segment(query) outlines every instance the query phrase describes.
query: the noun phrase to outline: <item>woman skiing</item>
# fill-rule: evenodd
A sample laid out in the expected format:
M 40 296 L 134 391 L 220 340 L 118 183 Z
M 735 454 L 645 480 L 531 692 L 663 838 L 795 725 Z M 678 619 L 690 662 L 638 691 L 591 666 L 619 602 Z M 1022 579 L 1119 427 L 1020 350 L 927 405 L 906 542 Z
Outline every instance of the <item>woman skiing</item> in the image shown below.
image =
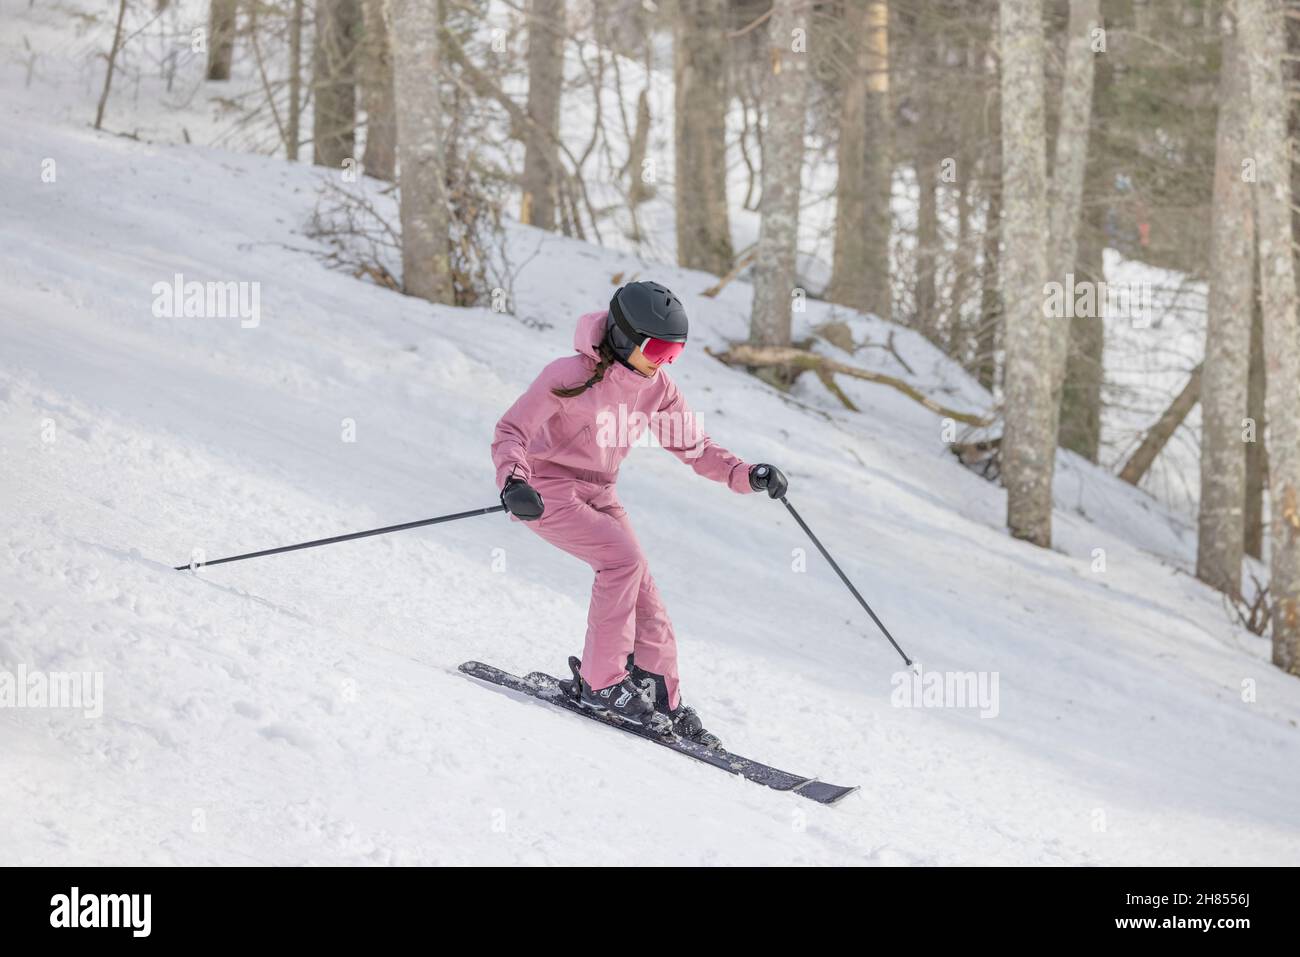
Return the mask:
M 783 496 L 788 485 L 783 474 L 771 465 L 750 465 L 714 443 L 696 427 L 688 405 L 662 365 L 672 363 L 685 347 L 689 325 L 683 305 L 667 288 L 655 282 L 632 282 L 616 290 L 607 311 L 586 314 L 578 320 L 574 343 L 578 354 L 552 361 L 498 422 L 491 450 L 503 506 L 542 538 L 590 565 L 595 573 L 582 660 L 569 659 L 576 676 L 574 690 L 584 706 L 717 747 L 718 739 L 704 729 L 696 711 L 680 702 L 675 633 L 615 487 L 619 465 L 644 428 L 654 428 L 658 442 L 704 477 L 725 483 L 735 492 L 767 491 L 773 499 Z

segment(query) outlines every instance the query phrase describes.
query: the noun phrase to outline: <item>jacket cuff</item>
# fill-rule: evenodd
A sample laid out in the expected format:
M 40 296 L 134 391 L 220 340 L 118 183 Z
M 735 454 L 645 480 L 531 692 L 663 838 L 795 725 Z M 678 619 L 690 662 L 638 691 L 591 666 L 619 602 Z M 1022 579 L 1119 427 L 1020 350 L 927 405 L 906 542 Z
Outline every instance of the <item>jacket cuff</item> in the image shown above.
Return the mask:
M 749 476 L 752 466 L 742 461 L 732 469 L 728 483 L 732 490 L 740 494 L 752 494 L 755 490 L 751 487 Z

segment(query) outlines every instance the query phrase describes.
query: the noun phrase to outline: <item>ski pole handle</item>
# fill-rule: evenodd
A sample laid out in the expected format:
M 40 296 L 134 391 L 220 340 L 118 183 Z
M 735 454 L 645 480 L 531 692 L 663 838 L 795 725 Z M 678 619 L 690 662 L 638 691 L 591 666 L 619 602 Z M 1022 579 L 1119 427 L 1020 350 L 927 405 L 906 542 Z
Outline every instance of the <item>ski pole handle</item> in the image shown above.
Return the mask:
M 780 499 L 801 528 L 806 533 L 852 594 L 902 658 L 910 669 L 914 663 L 903 651 L 886 627 L 815 535 L 784 495 Z
M 174 566 L 174 570 L 183 570 L 216 565 L 352 540 L 420 527 L 438 524 L 476 516 L 506 511 L 502 504 L 488 507 L 416 521 L 273 548 L 197 563 Z

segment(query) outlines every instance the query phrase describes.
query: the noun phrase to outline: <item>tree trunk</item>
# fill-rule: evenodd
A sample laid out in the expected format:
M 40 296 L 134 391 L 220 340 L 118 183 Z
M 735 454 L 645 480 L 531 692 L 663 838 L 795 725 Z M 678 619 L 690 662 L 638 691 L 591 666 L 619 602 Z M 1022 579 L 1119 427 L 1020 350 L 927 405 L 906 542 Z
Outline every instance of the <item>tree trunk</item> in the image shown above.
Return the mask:
M 1119 477 L 1130 484 L 1137 486 L 1165 446 L 1199 399 L 1201 388 L 1202 366 L 1198 364 L 1193 370 L 1187 382 L 1157 422 L 1147 432 L 1139 446 L 1122 468 Z
M 1291 212 L 1290 165 L 1286 122 L 1287 98 L 1282 79 L 1285 27 L 1279 0 L 1237 0 L 1237 22 L 1241 51 L 1248 63 L 1252 110 L 1249 137 L 1257 170 L 1256 206 L 1263 315 L 1263 347 L 1266 360 L 1266 412 L 1269 425 L 1270 519 L 1270 583 L 1273 663 L 1289 673 L 1300 675 L 1300 329 L 1297 325 L 1295 272 L 1291 241 Z
M 340 169 L 346 160 L 355 159 L 355 136 L 357 121 L 356 85 L 362 19 L 359 0 L 316 0 L 316 35 L 313 62 L 313 163 Z
M 1065 71 L 1062 84 L 1060 120 L 1056 138 L 1051 187 L 1051 252 L 1049 261 L 1050 279 L 1066 284 L 1068 275 L 1075 272 L 1089 139 L 1095 70 L 1091 31 L 1099 25 L 1099 0 L 1070 0 Z M 1053 330 L 1051 364 L 1053 395 L 1053 432 L 1059 431 L 1059 413 L 1073 323 L 1067 320 Z
M 628 199 L 635 222 L 636 207 L 650 198 L 653 193 L 645 179 L 645 162 L 647 155 L 651 118 L 649 102 L 649 88 L 643 88 L 638 95 L 635 129 L 629 145 L 628 160 L 624 170 L 628 178 Z
M 207 69 L 207 80 L 212 81 L 226 81 L 230 79 L 237 20 L 238 0 L 211 0 L 209 22 L 209 39 Z
M 926 142 L 926 133 L 918 133 L 923 142 L 914 167 L 919 195 L 915 249 L 914 327 L 933 343 L 939 343 L 940 337 L 937 325 L 937 262 L 940 243 L 937 198 L 938 168 Z
M 997 267 L 1001 260 L 999 239 L 1002 233 L 1002 186 L 996 175 L 988 179 L 989 200 L 984 206 L 984 236 L 980 253 L 980 276 L 979 321 L 975 328 L 975 376 L 981 385 L 990 391 L 997 385 L 997 356 L 998 334 L 1002 327 L 1002 293 L 997 281 L 1002 271 Z M 998 169 L 1002 164 L 1001 151 L 996 151 L 992 163 Z
M 837 163 L 836 214 L 832 277 L 827 293 L 829 300 L 888 319 L 893 314 L 889 264 L 892 178 L 888 35 L 889 6 L 885 0 L 848 3 L 843 24 L 847 40 L 854 45 L 854 57 L 843 83 Z
M 726 112 L 728 101 L 725 64 L 727 44 L 724 31 L 725 0 L 678 0 L 678 14 L 674 19 L 675 159 L 677 257 L 679 265 L 722 275 L 730 269 L 734 256 L 730 232 L 726 195 Z
M 1062 394 L 1058 444 L 1096 463 L 1100 452 L 1105 321 L 1102 317 L 1076 317 L 1070 319 L 1069 352 Z M 1105 206 L 1095 202 L 1087 211 L 1076 257 L 1076 271 L 1086 281 L 1099 284 L 1105 281 L 1104 260 L 1104 228 Z
M 1070 320 L 1070 336 L 1061 398 L 1058 446 L 1072 450 L 1095 464 L 1100 458 L 1104 372 L 1105 328 L 1104 313 L 1094 317 L 1076 317 Z M 1099 284 L 1105 281 L 1104 255 L 1107 241 L 1106 224 L 1115 175 L 1110 152 L 1104 139 L 1110 120 L 1104 113 L 1115 70 L 1106 56 L 1095 60 L 1095 77 L 1090 112 L 1089 155 L 1083 196 L 1090 198 L 1082 211 L 1075 270 L 1088 282 Z
M 294 162 L 298 161 L 301 142 L 301 111 L 302 107 L 301 84 L 302 63 L 301 59 L 303 26 L 304 0 L 293 0 L 290 16 L 289 29 L 289 69 L 288 92 L 289 98 L 286 134 L 286 149 L 288 161 Z
M 754 293 L 749 342 L 755 345 L 786 346 L 791 342 L 792 301 L 796 293 L 796 278 L 799 204 L 804 145 L 808 72 L 807 68 L 805 6 L 798 0 L 774 0 L 768 39 L 770 69 L 763 90 L 768 123 L 763 137 L 761 219 L 754 274 Z
M 1246 465 L 1242 428 L 1248 412 L 1247 391 L 1249 377 L 1255 245 L 1251 187 L 1242 181 L 1241 159 L 1248 155 L 1249 82 L 1237 52 L 1238 40 L 1230 35 L 1224 38 L 1220 79 L 1210 243 L 1209 288 L 1202 389 L 1201 484 L 1198 525 L 1197 578 L 1230 595 L 1240 595 L 1243 550 Z
M 107 104 L 110 94 L 118 56 L 126 40 L 123 27 L 128 0 L 119 0 L 115 27 L 110 49 L 107 59 L 105 79 L 98 102 L 94 126 L 95 130 L 101 130 Z
M 1000 261 L 1006 359 L 1004 376 L 1005 420 L 1002 447 L 1002 477 L 1007 490 L 1007 524 L 1013 536 L 1047 548 L 1051 543 L 1052 486 L 1056 441 L 1056 415 L 1052 405 L 1053 385 L 1050 365 L 1054 348 L 1052 337 L 1056 329 L 1042 315 L 1044 284 L 1048 274 L 1048 220 L 1045 145 L 1042 0 L 1000 0 L 1000 16 L 1002 159 L 1002 253 Z
M 438 4 L 425 0 L 389 0 L 389 34 L 393 42 L 393 60 L 396 100 L 404 293 L 438 303 L 452 304 L 454 297 L 449 256 L 450 230 L 446 183 L 446 166 L 443 137 L 440 80 L 441 67 Z
M 364 26 L 360 85 L 366 117 L 365 128 L 365 148 L 362 163 L 365 173 L 375 178 L 391 182 L 396 178 L 396 125 L 392 59 L 389 37 L 383 14 L 384 0 L 362 0 Z
M 527 112 L 533 123 L 526 132 L 520 222 L 553 231 L 555 226 L 560 166 L 558 143 L 561 98 L 563 81 L 564 5 L 562 0 L 532 0 L 529 8 L 528 31 L 528 89 Z
M 1267 487 L 1267 448 L 1265 440 L 1266 419 L 1265 408 L 1266 382 L 1262 337 L 1262 315 L 1257 284 L 1252 297 L 1252 314 L 1249 375 L 1248 382 L 1247 414 L 1254 426 L 1254 434 L 1246 445 L 1246 496 L 1244 512 L 1244 533 L 1243 546 L 1245 553 L 1257 559 L 1263 559 L 1264 526 L 1263 509 L 1264 494 Z

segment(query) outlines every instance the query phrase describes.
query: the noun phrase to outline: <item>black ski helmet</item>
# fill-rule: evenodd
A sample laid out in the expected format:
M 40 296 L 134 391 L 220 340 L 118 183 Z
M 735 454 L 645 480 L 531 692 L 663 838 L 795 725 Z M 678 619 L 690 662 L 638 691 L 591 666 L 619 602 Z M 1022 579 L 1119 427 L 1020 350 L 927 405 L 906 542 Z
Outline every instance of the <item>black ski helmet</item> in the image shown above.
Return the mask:
M 652 281 L 630 282 L 619 288 L 610 301 L 607 332 L 611 344 L 616 354 L 625 362 L 647 337 L 673 342 L 686 343 L 688 334 L 688 318 L 683 304 L 667 287 Z

